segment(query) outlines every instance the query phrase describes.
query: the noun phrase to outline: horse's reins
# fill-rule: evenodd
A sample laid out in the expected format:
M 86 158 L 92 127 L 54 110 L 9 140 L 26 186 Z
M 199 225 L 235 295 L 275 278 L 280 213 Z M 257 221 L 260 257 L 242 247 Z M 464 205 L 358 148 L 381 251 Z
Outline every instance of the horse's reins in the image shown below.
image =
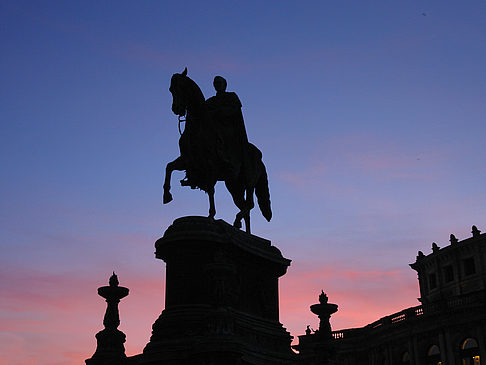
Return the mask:
M 178 117 L 179 122 L 178 125 L 178 129 L 181 136 L 182 134 L 181 127 L 181 123 L 184 122 L 186 122 L 186 119 L 182 119 L 185 117 L 180 115 Z

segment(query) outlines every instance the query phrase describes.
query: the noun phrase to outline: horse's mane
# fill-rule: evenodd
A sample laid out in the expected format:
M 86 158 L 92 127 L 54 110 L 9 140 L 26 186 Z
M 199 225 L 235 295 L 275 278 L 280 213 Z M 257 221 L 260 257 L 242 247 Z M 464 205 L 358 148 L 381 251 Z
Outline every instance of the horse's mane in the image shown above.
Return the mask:
M 188 86 L 187 89 L 189 94 L 188 96 L 190 100 L 197 103 L 197 105 L 203 106 L 205 102 L 205 98 L 204 95 L 201 90 L 197 84 L 197 83 L 187 76 L 180 75 L 185 78 L 184 79 Z
M 186 94 L 187 99 L 196 107 L 204 105 L 205 101 L 204 95 L 199 87 L 196 82 L 187 76 L 187 69 L 182 73 L 176 73 L 172 75 L 171 82 L 171 86 L 176 83 L 182 86 Z

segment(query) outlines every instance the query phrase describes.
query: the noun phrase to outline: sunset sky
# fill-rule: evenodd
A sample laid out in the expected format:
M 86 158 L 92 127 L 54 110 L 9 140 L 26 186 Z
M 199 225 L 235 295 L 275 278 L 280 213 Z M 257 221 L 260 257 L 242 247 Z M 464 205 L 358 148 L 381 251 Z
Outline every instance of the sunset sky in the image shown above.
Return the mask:
M 212 77 L 222 75 L 241 99 L 249 140 L 261 149 L 269 178 L 274 219 L 268 224 L 257 209 L 252 212 L 253 233 L 272 241 L 293 264 L 280 282 L 280 320 L 293 336 L 303 334 L 307 324 L 317 329 L 319 320 L 309 310 L 322 288 L 340 309 L 331 319 L 333 330 L 360 326 L 419 303 L 416 273 L 408 267 L 420 249 L 428 254 L 433 241 L 443 248 L 453 232 L 460 240 L 469 237 L 473 223 L 486 232 L 486 1 L 377 0 L 373 1 L 42 1 L 0 0 L 0 365 L 80 365 L 96 351 L 95 333 L 101 330 L 106 303 L 95 291 L 107 283 L 113 269 L 131 294 L 120 303 L 121 329 L 127 336 L 126 354 L 139 354 L 149 339 L 151 326 L 164 307 L 165 264 L 154 257 L 154 242 L 176 218 L 186 215 L 208 215 L 208 197 L 202 192 L 178 186 L 183 173 L 173 174 L 173 203 L 161 205 L 164 165 L 179 155 L 177 118 L 170 110 L 172 99 L 168 89 L 171 75 L 188 67 L 188 76 L 198 83 L 206 97 L 213 96 Z M 232 222 L 237 211 L 223 183 L 216 186 L 216 218 Z

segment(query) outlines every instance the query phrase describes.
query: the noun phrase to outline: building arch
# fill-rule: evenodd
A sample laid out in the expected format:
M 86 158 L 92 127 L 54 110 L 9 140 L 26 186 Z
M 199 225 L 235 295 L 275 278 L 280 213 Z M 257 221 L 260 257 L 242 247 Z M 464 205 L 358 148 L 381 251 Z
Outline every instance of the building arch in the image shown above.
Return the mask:
M 401 363 L 404 364 L 410 364 L 410 356 L 408 351 L 407 351 L 403 352 L 403 353 L 401 357 Z
M 429 347 L 427 351 L 427 365 L 442 365 L 441 359 L 441 355 L 439 346 L 435 344 L 434 344 L 430 346 Z
M 468 337 L 461 341 L 460 347 L 461 363 L 463 365 L 480 365 L 480 353 L 478 341 L 472 337 Z

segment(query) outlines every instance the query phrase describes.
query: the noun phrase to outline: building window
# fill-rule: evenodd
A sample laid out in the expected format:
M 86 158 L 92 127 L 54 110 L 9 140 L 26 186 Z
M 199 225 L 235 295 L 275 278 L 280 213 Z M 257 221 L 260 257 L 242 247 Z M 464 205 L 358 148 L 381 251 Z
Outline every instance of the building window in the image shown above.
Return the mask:
M 466 276 L 475 274 L 476 272 L 474 258 L 472 257 L 465 259 L 463 261 L 464 268 L 464 272 Z
M 434 273 L 431 274 L 430 273 L 428 277 L 429 281 L 429 288 L 431 289 L 435 289 L 437 287 L 436 274 Z
M 433 346 L 430 346 L 427 352 L 427 365 L 442 365 L 439 346 L 435 345 L 431 345 Z
M 453 267 L 452 265 L 448 265 L 444 267 L 444 281 L 447 283 L 452 282 L 454 279 L 454 274 Z
M 461 355 L 462 365 L 480 365 L 480 358 L 478 342 L 473 338 L 468 338 L 464 340 L 461 346 Z

